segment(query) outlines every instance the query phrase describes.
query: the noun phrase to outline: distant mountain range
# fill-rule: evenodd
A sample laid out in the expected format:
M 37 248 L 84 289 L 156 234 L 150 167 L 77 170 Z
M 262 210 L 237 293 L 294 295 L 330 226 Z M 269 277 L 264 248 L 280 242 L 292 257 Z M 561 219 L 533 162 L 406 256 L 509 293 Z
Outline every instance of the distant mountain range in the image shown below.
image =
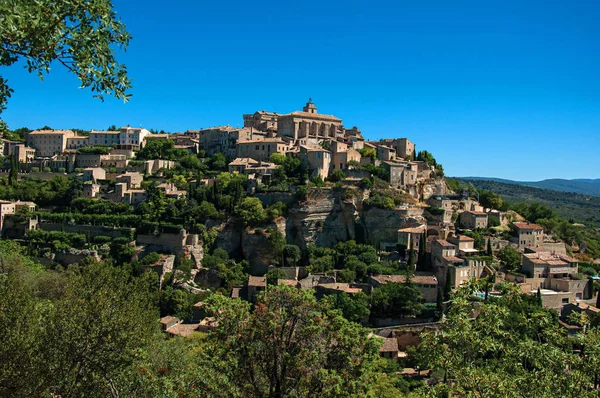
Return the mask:
M 518 181 L 497 178 L 477 177 L 461 177 L 461 179 L 472 180 L 491 181 L 509 184 L 515 184 L 520 185 L 564 192 L 570 192 L 593 196 L 600 196 L 600 179 L 573 179 L 569 180 L 565 179 L 548 179 L 536 182 Z

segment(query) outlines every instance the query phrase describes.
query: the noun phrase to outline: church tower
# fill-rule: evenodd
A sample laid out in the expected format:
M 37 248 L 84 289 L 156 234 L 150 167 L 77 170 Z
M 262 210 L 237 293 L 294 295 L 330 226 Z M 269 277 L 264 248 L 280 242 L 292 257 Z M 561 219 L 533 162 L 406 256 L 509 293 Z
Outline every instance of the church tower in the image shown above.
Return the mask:
M 303 109 L 303 112 L 314 114 L 318 113 L 317 112 L 317 109 L 312 100 L 312 98 L 309 98 L 308 102 L 306 104 Z

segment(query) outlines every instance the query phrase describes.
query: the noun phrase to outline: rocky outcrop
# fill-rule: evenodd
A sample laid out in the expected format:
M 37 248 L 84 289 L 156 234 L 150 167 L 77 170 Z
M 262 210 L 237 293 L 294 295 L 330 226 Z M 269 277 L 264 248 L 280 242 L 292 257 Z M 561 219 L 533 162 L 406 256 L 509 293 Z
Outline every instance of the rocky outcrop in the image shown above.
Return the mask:
M 356 208 L 352 202 L 344 200 L 344 190 L 324 189 L 310 190 L 306 201 L 299 206 L 289 210 L 286 226 L 288 241 L 304 249 L 311 243 L 325 247 L 332 246 L 339 242 L 356 238 L 355 223 Z
M 360 218 L 361 223 L 364 229 L 364 238 L 365 242 L 376 247 L 395 245 L 398 238 L 398 229 L 408 225 L 417 225 L 426 222 L 422 215 L 422 211 L 414 211 L 403 209 L 391 209 L 369 208 L 364 210 Z
M 441 177 L 435 177 L 437 178 L 432 178 L 425 181 L 421 184 L 420 190 L 423 202 L 427 200 L 434 196 L 441 195 L 446 195 L 450 193 L 450 192 L 446 185 L 445 179 Z
M 231 219 L 228 223 L 225 223 L 217 225 L 209 225 L 209 227 L 216 227 L 219 233 L 214 245 L 214 248 L 219 248 L 225 250 L 230 256 L 239 253 L 241 249 L 242 243 L 242 229 L 238 226 L 236 226 L 235 220 Z
M 262 233 L 256 233 L 255 230 L 247 230 L 242 233 L 241 241 L 243 256 L 249 261 L 250 265 L 249 273 L 252 275 L 264 275 L 268 270 L 269 265 L 273 259 L 273 252 L 268 239 L 268 234 Z

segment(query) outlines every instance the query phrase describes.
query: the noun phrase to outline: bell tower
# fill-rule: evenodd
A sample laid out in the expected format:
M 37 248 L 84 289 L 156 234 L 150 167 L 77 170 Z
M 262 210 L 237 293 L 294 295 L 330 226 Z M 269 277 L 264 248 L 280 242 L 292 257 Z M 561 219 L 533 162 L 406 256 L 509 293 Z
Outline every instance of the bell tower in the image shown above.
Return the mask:
M 314 114 L 318 113 L 317 112 L 317 109 L 312 100 L 312 98 L 309 98 L 308 102 L 306 104 L 303 109 L 303 112 Z

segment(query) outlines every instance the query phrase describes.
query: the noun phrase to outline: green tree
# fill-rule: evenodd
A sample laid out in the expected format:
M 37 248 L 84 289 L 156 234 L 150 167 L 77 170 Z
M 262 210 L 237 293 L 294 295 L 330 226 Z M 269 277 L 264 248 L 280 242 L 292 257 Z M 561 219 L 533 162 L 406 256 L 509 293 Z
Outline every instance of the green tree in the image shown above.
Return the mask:
M 274 230 L 270 230 L 268 240 L 271 248 L 271 252 L 274 258 L 280 266 L 283 266 L 285 262 L 284 256 L 284 252 L 286 245 L 286 240 L 282 233 Z
M 479 193 L 479 200 L 480 204 L 486 208 L 490 208 L 499 210 L 504 207 L 504 203 L 500 195 L 496 193 L 486 190 L 480 190 Z
M 508 245 L 498 251 L 497 256 L 503 266 L 507 269 L 511 271 L 517 270 L 520 266 L 521 256 L 519 252 L 515 249 Z
M 378 354 L 378 340 L 368 337 L 368 331 L 357 324 L 346 320 L 336 311 L 332 311 L 317 302 L 312 291 L 296 289 L 285 286 L 277 286 L 260 295 L 252 312 L 249 303 L 214 295 L 210 298 L 209 304 L 218 323 L 217 330 L 208 337 L 206 349 L 201 351 L 204 376 L 199 381 L 201 390 L 209 396 L 280 397 L 291 396 L 314 397 L 364 396 L 370 385 L 370 369 Z
M 125 49 L 129 42 L 130 36 L 125 29 L 125 25 L 118 20 L 109 0 L 67 0 L 58 2 L 50 0 L 31 1 L 23 0 L 0 2 L 0 36 L 2 40 L 0 46 L 0 66 L 11 66 L 23 60 L 29 72 L 36 72 L 41 79 L 44 73 L 49 73 L 52 63 L 58 63 L 77 76 L 83 87 L 89 87 L 100 100 L 105 93 L 127 101 L 131 95 L 125 93 L 130 86 L 125 66 L 118 63 L 115 57 L 115 49 Z M 12 92 L 4 79 L 0 77 L 0 113 L 5 107 L 6 103 Z
M 284 246 L 283 253 L 284 262 L 286 266 L 295 267 L 300 259 L 301 257 L 301 251 L 299 247 L 295 245 L 288 245 L 290 244 Z
M 272 153 L 270 157 L 270 162 L 271 162 L 277 165 L 281 165 L 285 163 L 286 159 L 287 158 L 285 154 L 279 153 Z
M 256 226 L 262 224 L 266 219 L 266 215 L 265 211 L 261 202 L 258 198 L 254 197 L 245 197 L 235 208 L 235 214 L 236 216 L 244 226 Z
M 415 316 L 419 315 L 423 311 L 422 295 L 416 286 L 407 278 L 407 283 L 388 283 L 373 290 L 371 301 L 372 303 L 371 312 L 373 317 L 383 318 L 392 317 L 397 317 L 401 318 Z
M 286 274 L 281 269 L 277 268 L 274 268 L 269 270 L 268 271 L 266 275 L 267 283 L 269 285 L 277 285 L 279 279 L 286 279 Z
M 323 302 L 332 309 L 341 310 L 343 317 L 352 322 L 359 322 L 368 317 L 370 313 L 369 306 L 369 299 L 367 295 L 362 292 L 350 295 L 344 292 L 328 295 L 323 298 Z
M 424 396 L 437 396 L 444 391 L 450 396 L 557 397 L 571 396 L 596 397 L 599 391 L 592 389 L 599 362 L 597 355 L 600 345 L 597 332 L 578 334 L 572 342 L 557 324 L 557 317 L 553 311 L 537 306 L 535 295 L 525 295 L 516 290 L 507 292 L 504 297 L 482 303 L 477 308 L 477 316 L 473 317 L 472 294 L 478 287 L 471 283 L 457 290 L 450 310 L 439 331 L 422 334 L 423 340 L 414 358 L 424 366 L 445 375 L 444 382 L 423 391 Z M 585 346 L 584 352 L 589 348 L 589 355 L 573 352 L 573 342 L 579 347 Z
M 329 181 L 333 182 L 337 182 L 342 180 L 346 177 L 343 171 L 338 169 L 332 171 L 328 178 Z
M 418 257 L 417 266 L 417 270 L 422 272 L 426 270 L 426 242 L 427 244 L 426 235 L 426 231 L 424 230 L 420 237 L 419 246 Z

